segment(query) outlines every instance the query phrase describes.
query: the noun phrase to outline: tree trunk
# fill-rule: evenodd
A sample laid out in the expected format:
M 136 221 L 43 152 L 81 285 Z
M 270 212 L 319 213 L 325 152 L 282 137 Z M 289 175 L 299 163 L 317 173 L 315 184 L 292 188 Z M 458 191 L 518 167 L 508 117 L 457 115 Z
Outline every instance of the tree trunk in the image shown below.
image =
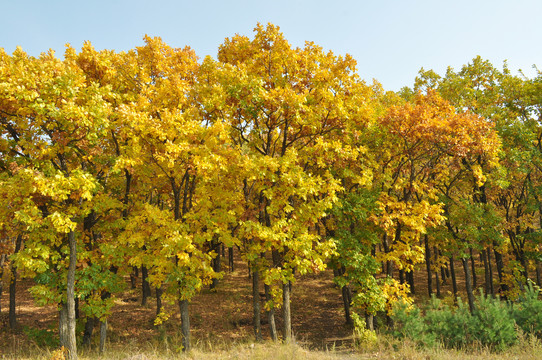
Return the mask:
M 365 320 L 366 318 L 366 328 L 371 331 L 374 331 L 374 316 L 375 315 L 366 313 Z
M 393 262 L 389 260 L 387 261 L 386 262 L 386 275 L 389 277 L 393 278 Z M 387 235 L 388 234 L 384 233 L 382 241 L 382 245 L 385 253 L 389 253 L 390 251 L 390 249 L 387 240 Z
M 162 295 L 163 291 L 161 286 L 157 287 L 156 288 L 156 315 L 157 317 L 160 313 L 162 308 Z
M 68 238 L 70 251 L 69 256 L 69 264 L 67 276 L 67 328 L 68 330 L 67 339 L 68 360 L 77 360 L 76 335 L 75 299 L 75 276 L 77 260 L 77 254 L 75 234 L 73 230 L 68 233 Z
M 485 249 L 480 252 L 480 257 L 482 262 L 484 266 L 484 276 L 485 280 L 484 289 L 486 295 L 492 294 L 491 293 L 490 282 L 491 282 L 487 258 L 487 253 Z
M 469 266 L 468 259 L 462 258 L 461 260 L 463 265 L 464 273 L 465 271 L 466 288 L 469 307 L 470 312 L 472 313 L 475 311 L 475 307 L 474 298 L 471 280 L 471 276 Z
M 470 250 L 470 256 L 472 271 L 472 286 L 474 290 L 477 286 L 477 278 L 476 274 L 475 261 L 472 247 Z
M 449 282 L 445 280 L 449 278 L 450 278 L 450 271 L 448 270 L 448 266 L 444 266 L 440 268 L 440 277 L 442 280 L 442 285 L 447 285 L 448 283 Z
M 183 338 L 182 339 L 183 352 L 189 352 L 191 349 L 190 328 L 189 311 L 189 304 L 188 300 L 179 300 L 179 304 L 181 316 L 181 329 Z
M 399 282 L 402 284 L 406 283 L 405 282 L 404 271 L 405 270 L 401 269 L 399 271 Z
M 105 347 L 107 336 L 107 319 L 102 320 L 104 321 L 100 321 L 100 335 L 99 348 L 99 352 L 102 356 L 103 355 L 105 351 Z
M 82 344 L 87 347 L 91 348 L 91 343 L 94 326 L 96 318 L 94 317 L 88 317 L 86 321 Z
M 521 249 L 519 253 L 520 257 L 520 259 L 519 260 L 523 268 L 525 279 L 525 280 L 529 279 L 528 262 L 525 253 L 523 249 Z
M 495 296 L 495 291 L 493 281 L 493 271 L 491 259 L 491 252 L 489 246 L 486 251 L 487 255 L 488 266 L 489 272 L 490 288 L 490 292 L 492 296 Z
M 275 322 L 274 313 L 274 306 L 272 306 L 267 312 L 268 321 L 269 325 L 271 339 L 275 342 L 278 340 L 278 336 Z M 269 285 L 265 284 L 264 285 L 266 300 L 267 302 L 271 301 L 271 297 Z
M 503 283 L 504 268 L 504 264 L 502 254 L 498 251 L 496 249 L 497 244 L 493 243 L 494 249 L 493 249 L 495 257 L 495 258 L 500 286 L 500 292 L 504 292 L 508 290 L 508 286 L 507 285 Z
M 389 259 L 386 263 L 386 275 L 391 278 L 393 278 L 394 266 L 394 262 L 390 260 Z
M 426 235 L 424 236 L 425 252 L 425 256 L 427 275 L 427 284 L 428 294 L 430 298 L 431 296 L 433 291 L 432 286 L 432 281 L 431 260 L 431 252 L 428 241 L 428 236 Z
M 68 331 L 69 333 L 68 326 L 68 313 L 67 304 L 65 303 L 61 303 L 61 307 L 59 313 L 59 342 L 60 347 L 62 347 L 67 348 L 68 344 L 68 336 L 69 338 Z
M 256 341 L 262 341 L 261 322 L 261 316 L 260 318 L 261 310 L 260 304 L 259 285 L 259 272 L 255 269 L 253 269 L 252 283 L 253 307 L 253 321 L 254 333 Z
M 444 285 L 448 284 L 448 279 L 451 278 L 450 273 L 450 271 L 448 267 L 448 264 L 444 264 L 446 265 L 440 267 L 440 277 L 442 285 Z M 442 256 L 442 252 L 435 247 L 435 261 L 437 261 L 440 255 L 441 256 Z
M 350 309 L 351 303 L 351 299 L 350 288 L 346 285 L 342 287 L 342 294 L 343 302 L 345 313 L 345 319 L 347 324 L 351 325 L 353 322 L 351 315 Z
M 457 293 L 458 293 L 456 277 L 454 260 L 455 260 L 453 255 L 449 258 L 450 260 L 450 269 L 452 281 L 452 286 L 453 290 L 454 298 L 457 298 Z
M 213 258 L 213 269 L 215 273 L 220 273 L 221 269 L 221 254 L 220 247 L 221 249 L 221 244 L 217 243 L 216 248 L 217 246 L 216 256 L 214 260 Z M 216 288 L 218 285 L 218 280 L 217 278 L 213 278 L 210 287 L 211 290 Z
M 142 281 L 142 300 L 141 305 L 144 306 L 147 304 L 147 300 L 151 295 L 151 290 L 150 285 L 148 281 L 148 271 L 145 265 L 141 267 Z
M 283 341 L 287 343 L 292 342 L 291 314 L 290 305 L 290 284 L 291 283 L 287 282 L 283 284 Z
M 233 246 L 229 248 L 228 247 L 228 252 L 229 266 L 230 272 L 233 272 L 234 270 L 234 250 Z
M 350 309 L 352 301 L 350 288 L 347 284 L 341 288 L 344 309 L 345 311 L 345 320 L 347 324 L 351 325 L 353 322 Z M 333 269 L 334 273 L 334 277 L 339 277 L 343 275 L 345 271 L 343 267 L 341 265 L 341 267 L 337 269 Z
M 132 273 L 131 271 L 130 276 L 131 288 L 134 289 L 135 289 L 137 284 L 138 270 L 138 268 L 134 266 L 132 269 Z
M 9 287 L 9 309 L 8 322 L 11 329 L 15 329 L 17 325 L 16 306 L 16 291 L 17 273 L 17 269 L 15 264 L 12 260 L 10 270 L 11 268 L 11 279 Z M 15 250 L 14 254 L 16 254 L 20 251 L 22 244 L 22 235 L 18 235 L 16 239 Z
M 415 295 L 415 290 L 414 275 L 413 270 L 406 272 L 406 278 L 409 285 L 411 294 Z
M 437 298 L 441 298 L 441 285 L 439 279 L 439 272 L 437 271 L 435 271 L 435 276 L 436 290 L 436 294 Z

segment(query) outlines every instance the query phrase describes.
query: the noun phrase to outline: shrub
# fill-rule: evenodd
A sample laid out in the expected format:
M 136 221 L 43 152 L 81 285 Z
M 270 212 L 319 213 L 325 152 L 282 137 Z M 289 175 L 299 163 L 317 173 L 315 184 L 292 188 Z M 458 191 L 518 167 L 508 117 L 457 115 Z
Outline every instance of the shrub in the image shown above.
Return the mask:
M 393 328 L 391 330 L 394 337 L 401 339 L 410 339 L 420 345 L 432 345 L 431 339 L 426 339 L 429 333 L 427 331 L 427 326 L 422 316 L 419 308 L 413 305 L 401 301 L 394 304 L 392 317 L 394 324 Z
M 476 310 L 471 314 L 467 305 L 459 299 L 456 308 L 449 307 L 434 297 L 425 308 L 424 315 L 418 307 L 410 308 L 403 304 L 399 304 L 394 308 L 393 317 L 395 327 L 392 332 L 395 337 L 402 338 L 408 338 L 420 345 L 433 346 L 440 344 L 448 348 L 463 348 L 477 343 L 497 350 L 501 350 L 515 343 L 518 337 L 515 328 L 515 322 L 507 305 L 498 299 L 486 297 L 481 293 L 477 300 Z
M 519 298 L 517 303 L 513 303 L 511 307 L 511 314 L 514 319 L 523 332 L 533 334 L 538 338 L 542 338 L 542 300 L 539 300 L 539 295 L 540 289 L 529 282 L 526 290 Z
M 486 297 L 481 291 L 477 301 L 477 307 L 473 314 L 473 320 L 471 330 L 474 338 L 484 345 L 501 350 L 517 342 L 518 336 L 515 326 L 515 322 L 510 311 L 510 307 L 498 298 Z

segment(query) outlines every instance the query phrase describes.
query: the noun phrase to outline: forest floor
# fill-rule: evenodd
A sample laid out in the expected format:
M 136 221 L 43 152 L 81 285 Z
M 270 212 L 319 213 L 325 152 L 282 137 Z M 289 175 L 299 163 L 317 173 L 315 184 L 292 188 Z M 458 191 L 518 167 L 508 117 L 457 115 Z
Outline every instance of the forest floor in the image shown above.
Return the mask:
M 335 358 L 396 358 L 394 354 L 403 348 L 402 344 L 381 342 L 376 349 L 369 349 L 362 356 L 352 337 L 352 328 L 345 323 L 341 290 L 333 283 L 333 273 L 330 269 L 314 275 L 302 276 L 293 286 L 291 299 L 293 332 L 297 343 L 294 348 L 263 348 L 262 353 L 271 357 L 253 357 L 260 345 L 254 343 L 252 320 L 252 292 L 246 264 L 236 260 L 235 271 L 225 273 L 217 288 L 212 291 L 207 288 L 194 298 L 190 305 L 192 340 L 198 358 L 205 358 L 209 354 L 223 354 L 215 358 L 274 358 L 273 353 L 282 358 L 313 358 L 305 352 L 326 352 L 321 356 L 314 359 Z M 130 287 L 130 281 L 126 278 L 126 290 L 117 296 L 108 324 L 108 348 L 111 355 L 117 352 L 135 354 L 144 353 L 150 349 L 165 354 L 178 354 L 181 342 L 179 312 L 177 306 L 171 304 L 165 306 L 171 317 L 161 328 L 154 325 L 156 310 L 155 297 L 151 297 L 145 306 L 141 306 L 141 277 L 135 290 Z M 0 316 L 0 359 L 7 357 L 17 359 L 24 354 L 30 359 L 34 358 L 33 354 L 42 354 L 47 348 L 44 360 L 50 358 L 57 338 L 58 311 L 55 306 L 37 306 L 28 290 L 32 284 L 31 280 L 18 281 L 17 304 L 16 312 L 19 325 L 18 331 L 9 331 L 7 324 L 8 293 L 4 291 L 0 300 L 2 306 Z M 415 298 L 418 303 L 428 298 L 426 272 L 421 269 L 415 273 L 416 293 Z M 270 339 L 265 314 L 262 309 L 262 333 L 266 341 Z M 443 298 L 451 298 L 451 279 L 441 289 Z M 137 359 L 143 360 L 163 357 L 128 357 L 124 355 L 114 356 L 102 358 Z M 462 271 L 457 274 L 459 287 L 464 289 L 464 278 Z M 281 313 L 277 311 L 276 318 L 278 330 L 282 324 Z M 416 359 L 418 352 L 410 351 L 415 355 L 397 358 Z M 419 358 L 448 358 L 429 354 Z M 96 327 L 93 342 L 94 349 L 98 340 Z M 77 326 L 82 335 L 83 322 Z
M 236 260 L 235 271 L 225 273 L 215 290 L 211 290 L 207 287 L 191 301 L 190 308 L 192 339 L 195 347 L 202 349 L 210 349 L 228 344 L 250 341 L 253 337 L 252 314 L 252 295 L 251 282 L 246 264 Z M 352 328 L 345 324 L 341 291 L 333 284 L 333 271 L 327 270 L 318 274 L 302 276 L 292 289 L 292 321 L 296 342 L 312 349 L 320 349 L 352 342 Z M 111 344 L 129 342 L 139 344 L 167 344 L 172 347 L 180 346 L 180 317 L 176 304 L 166 304 L 166 311 L 172 315 L 161 328 L 154 325 L 156 310 L 154 291 L 145 306 L 141 306 L 141 277 L 135 289 L 131 288 L 129 279 L 126 278 L 126 291 L 116 295 L 115 305 L 108 321 L 108 339 Z M 19 331 L 13 332 L 8 330 L 7 310 L 9 301 L 6 286 L 1 298 L 0 329 L 0 360 L 2 353 L 15 353 L 19 349 L 31 346 L 46 345 L 57 337 L 58 312 L 55 306 L 38 306 L 29 291 L 34 282 L 28 279 L 24 279 L 17 282 L 16 311 Z M 266 314 L 262 308 L 262 332 L 264 340 L 270 339 Z M 281 311 L 276 310 L 276 321 L 279 332 L 282 325 Z M 97 343 L 97 327 L 94 336 Z M 82 332 L 82 322 L 78 327 Z

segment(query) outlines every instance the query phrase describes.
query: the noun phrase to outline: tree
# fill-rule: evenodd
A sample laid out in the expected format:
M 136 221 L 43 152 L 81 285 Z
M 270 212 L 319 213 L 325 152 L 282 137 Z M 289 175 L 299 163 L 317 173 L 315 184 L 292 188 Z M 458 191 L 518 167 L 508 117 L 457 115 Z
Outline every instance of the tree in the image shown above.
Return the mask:
M 253 39 L 238 35 L 226 40 L 220 47 L 218 58 L 224 67 L 221 84 L 226 93 L 227 115 L 232 127 L 232 138 L 241 155 L 248 159 L 248 176 L 244 181 L 245 197 L 247 201 L 246 214 L 238 235 L 245 240 L 244 255 L 253 268 L 254 277 L 262 275 L 265 285 L 281 284 L 274 294 L 281 295 L 284 322 L 283 337 L 285 341 L 291 340 L 290 285 L 295 279 L 294 275 L 324 269 L 326 261 L 334 251 L 334 242 L 314 233 L 314 227 L 326 214 L 336 200 L 336 194 L 341 186 L 327 169 L 323 161 L 325 151 L 342 144 L 330 142 L 328 135 L 339 131 L 361 105 L 358 90 L 360 82 L 355 74 L 355 62 L 350 56 L 338 57 L 330 52 L 326 53 L 313 43 L 306 43 L 305 47 L 293 49 L 276 26 L 270 24 L 266 27 L 257 25 Z M 267 306 L 270 311 L 276 302 L 268 300 Z

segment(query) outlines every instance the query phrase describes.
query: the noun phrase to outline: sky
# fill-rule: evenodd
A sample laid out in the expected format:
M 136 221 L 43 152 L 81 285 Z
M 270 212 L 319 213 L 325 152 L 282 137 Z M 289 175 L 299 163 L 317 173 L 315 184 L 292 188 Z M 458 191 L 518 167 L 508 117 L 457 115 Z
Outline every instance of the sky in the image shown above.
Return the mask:
M 62 57 L 66 42 L 79 49 L 87 39 L 98 49 L 129 50 L 142 45 L 144 35 L 159 36 L 171 47 L 191 46 L 201 58 L 210 55 L 216 58 L 218 48 L 225 38 L 238 34 L 251 37 L 257 23 L 278 25 L 288 41 L 295 47 L 304 45 L 304 41 L 311 41 L 339 55 L 350 54 L 357 60 L 359 76 L 370 83 L 375 78 L 387 90 L 395 91 L 405 86 L 411 87 L 420 68 L 443 74 L 449 66 L 457 70 L 479 55 L 501 69 L 505 60 L 514 74 L 520 69 L 530 78 L 537 74 L 532 66 L 537 64 L 542 71 L 542 0 L 362 0 L 269 0 L 265 1 L 249 0 L 176 1 L 156 0 L 152 1 L 132 0 L 0 0 L 3 15 L 0 24 L 0 46 L 10 53 L 19 45 L 30 55 L 35 56 L 52 48 Z

